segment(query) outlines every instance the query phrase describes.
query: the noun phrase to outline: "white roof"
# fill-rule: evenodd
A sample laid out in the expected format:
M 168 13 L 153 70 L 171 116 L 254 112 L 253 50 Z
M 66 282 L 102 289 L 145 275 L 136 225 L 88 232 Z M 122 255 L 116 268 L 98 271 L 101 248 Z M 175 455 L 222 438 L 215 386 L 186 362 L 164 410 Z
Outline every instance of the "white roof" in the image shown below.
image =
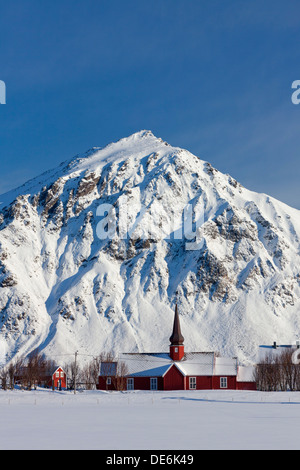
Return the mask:
M 237 359 L 235 358 L 220 357 L 216 357 L 215 360 L 215 366 L 214 375 L 219 376 L 223 376 L 221 375 L 228 376 L 233 376 L 237 375 Z
M 240 366 L 238 367 L 237 382 L 254 382 L 255 380 L 254 378 L 255 366 Z
M 126 375 L 135 376 L 163 376 L 171 366 L 173 362 L 168 354 L 162 353 L 143 353 L 126 353 L 119 355 L 119 361 L 124 363 L 126 365 L 127 371 Z
M 237 363 L 236 358 L 232 358 L 216 357 L 214 352 L 198 352 L 194 353 L 185 353 L 184 358 L 180 361 L 173 361 L 168 353 L 130 353 L 120 354 L 119 361 L 124 363 L 127 368 L 126 376 L 159 376 L 163 377 L 173 364 L 177 367 L 184 376 L 201 376 L 224 375 L 228 376 L 237 374 Z
M 130 353 L 119 354 L 119 362 L 123 362 L 126 366 L 127 370 L 125 375 L 135 376 L 133 375 L 146 376 L 154 376 L 152 375 L 160 376 L 164 374 L 170 365 L 167 359 L 166 354 L 152 354 Z
M 180 371 L 181 371 L 183 375 L 188 376 L 202 376 L 206 375 L 210 376 L 213 375 L 214 357 L 214 353 L 193 353 L 189 354 L 186 354 L 184 359 L 179 362 L 174 363 Z

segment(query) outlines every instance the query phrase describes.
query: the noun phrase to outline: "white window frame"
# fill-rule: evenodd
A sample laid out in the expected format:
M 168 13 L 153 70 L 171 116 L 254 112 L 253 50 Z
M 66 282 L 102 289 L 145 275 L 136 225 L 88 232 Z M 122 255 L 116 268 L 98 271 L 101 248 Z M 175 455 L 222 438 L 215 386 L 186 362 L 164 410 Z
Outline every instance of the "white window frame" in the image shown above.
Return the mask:
M 228 388 L 228 384 L 227 377 L 220 377 L 220 388 L 225 389 L 223 388 Z
M 150 390 L 157 390 L 158 388 L 158 384 L 157 377 L 151 377 L 150 380 Z
M 189 377 L 189 389 L 191 389 L 195 390 L 196 388 L 196 377 Z
M 134 379 L 132 378 L 127 378 L 127 390 L 134 390 Z

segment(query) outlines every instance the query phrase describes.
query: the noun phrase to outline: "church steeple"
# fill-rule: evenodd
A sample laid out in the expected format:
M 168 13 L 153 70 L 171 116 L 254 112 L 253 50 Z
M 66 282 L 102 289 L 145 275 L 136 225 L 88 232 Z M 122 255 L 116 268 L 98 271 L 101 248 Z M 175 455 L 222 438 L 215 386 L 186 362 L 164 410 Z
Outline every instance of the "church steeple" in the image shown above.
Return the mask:
M 172 345 L 182 345 L 184 341 L 184 337 L 182 336 L 181 331 L 179 317 L 177 304 L 176 303 L 174 321 L 173 326 L 173 330 L 172 334 L 170 338 L 170 341 Z
M 184 355 L 184 348 L 183 341 L 184 343 L 184 338 L 181 332 L 180 323 L 177 304 L 176 303 L 174 321 L 173 326 L 173 330 L 172 334 L 170 338 L 170 356 L 174 361 L 178 361 L 182 359 Z

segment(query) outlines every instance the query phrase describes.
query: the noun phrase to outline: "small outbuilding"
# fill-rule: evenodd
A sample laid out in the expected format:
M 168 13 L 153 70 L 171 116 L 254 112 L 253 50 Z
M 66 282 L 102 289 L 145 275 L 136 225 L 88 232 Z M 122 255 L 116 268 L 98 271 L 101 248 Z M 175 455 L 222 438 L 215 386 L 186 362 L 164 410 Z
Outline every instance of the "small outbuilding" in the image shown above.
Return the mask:
M 60 365 L 52 374 L 51 377 L 51 384 L 49 379 L 48 384 L 48 386 L 51 386 L 52 388 L 59 389 L 66 389 L 67 387 L 67 377 L 66 373 Z

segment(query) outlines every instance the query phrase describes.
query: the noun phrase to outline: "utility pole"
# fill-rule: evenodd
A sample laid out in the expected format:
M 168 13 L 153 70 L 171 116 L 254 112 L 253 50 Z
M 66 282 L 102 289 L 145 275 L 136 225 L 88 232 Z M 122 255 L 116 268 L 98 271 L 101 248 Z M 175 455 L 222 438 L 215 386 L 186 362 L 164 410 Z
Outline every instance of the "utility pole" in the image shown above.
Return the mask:
M 74 370 L 75 368 L 74 373 L 74 394 L 76 394 L 76 385 L 77 369 L 77 357 L 78 351 L 76 351 L 75 354 L 75 365 Z

